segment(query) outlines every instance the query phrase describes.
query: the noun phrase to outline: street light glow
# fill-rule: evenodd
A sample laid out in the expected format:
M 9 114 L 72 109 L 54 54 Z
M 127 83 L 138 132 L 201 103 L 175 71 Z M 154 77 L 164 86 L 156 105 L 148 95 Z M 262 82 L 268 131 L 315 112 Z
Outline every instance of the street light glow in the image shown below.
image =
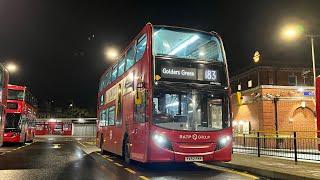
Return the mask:
M 303 27 L 300 25 L 287 25 L 286 27 L 285 25 L 281 31 L 281 37 L 286 40 L 292 40 L 296 39 L 301 36 L 301 35 L 303 32 Z
M 117 58 L 119 54 L 118 50 L 116 48 L 110 47 L 105 50 L 105 55 L 107 59 L 113 60 Z
M 6 65 L 7 70 L 11 73 L 12 73 L 16 72 L 18 68 L 17 69 L 17 65 L 13 63 L 10 63 Z

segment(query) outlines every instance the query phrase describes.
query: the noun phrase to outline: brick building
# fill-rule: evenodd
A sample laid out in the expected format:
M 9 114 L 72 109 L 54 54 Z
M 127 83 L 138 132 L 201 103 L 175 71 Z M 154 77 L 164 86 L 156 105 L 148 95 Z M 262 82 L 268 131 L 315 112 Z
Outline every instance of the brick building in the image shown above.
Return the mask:
M 239 132 L 246 133 L 257 130 L 266 131 L 272 130 L 285 131 L 316 131 L 315 101 L 314 100 L 313 73 L 307 68 L 302 68 L 302 66 L 290 67 L 286 67 L 289 65 L 274 65 L 270 66 L 266 65 L 258 65 L 234 76 L 231 79 L 231 85 L 233 93 L 231 98 L 232 104 L 234 130 Z M 299 135 L 314 137 L 317 134 L 313 133 L 300 133 Z

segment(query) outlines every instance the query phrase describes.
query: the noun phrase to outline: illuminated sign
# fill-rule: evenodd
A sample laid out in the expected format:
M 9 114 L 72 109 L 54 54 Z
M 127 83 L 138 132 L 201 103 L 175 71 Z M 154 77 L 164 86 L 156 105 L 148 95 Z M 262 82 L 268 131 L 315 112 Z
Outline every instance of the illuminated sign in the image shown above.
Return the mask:
M 212 70 L 206 69 L 208 70 L 205 70 L 204 80 L 209 81 L 217 81 L 217 76 L 218 78 L 217 71 L 216 70 Z
M 217 82 L 219 81 L 218 71 L 217 70 L 209 69 L 200 69 L 194 68 L 176 67 L 163 67 L 159 70 L 161 70 L 161 78 L 176 79 L 196 80 L 203 81 Z
M 197 72 L 195 68 L 191 68 L 173 67 L 162 67 L 161 70 L 161 77 L 166 78 L 182 79 L 186 79 L 195 80 L 197 79 Z

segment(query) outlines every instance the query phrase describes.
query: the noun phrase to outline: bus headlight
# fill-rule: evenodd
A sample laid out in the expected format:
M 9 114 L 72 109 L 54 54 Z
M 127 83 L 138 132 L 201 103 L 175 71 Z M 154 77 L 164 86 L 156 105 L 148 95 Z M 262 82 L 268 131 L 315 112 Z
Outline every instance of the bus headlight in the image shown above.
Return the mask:
M 224 136 L 219 139 L 215 149 L 216 151 L 221 149 L 230 143 L 231 139 L 231 137 L 229 136 Z
M 152 138 L 155 144 L 159 146 L 160 147 L 165 148 L 171 150 L 173 150 L 172 145 L 167 139 L 165 136 L 157 133 L 155 133 Z

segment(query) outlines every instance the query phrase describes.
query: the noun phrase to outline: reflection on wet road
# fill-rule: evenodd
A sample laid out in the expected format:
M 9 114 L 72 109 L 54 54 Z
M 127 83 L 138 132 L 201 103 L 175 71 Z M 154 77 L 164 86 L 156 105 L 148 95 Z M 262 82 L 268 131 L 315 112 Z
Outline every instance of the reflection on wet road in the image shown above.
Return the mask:
M 42 138 L 33 143 L 22 147 L 16 146 L 0 147 L 0 180 L 31 179 L 99 179 L 141 179 L 145 180 L 150 179 L 255 179 L 256 177 L 248 174 L 235 172 L 231 170 L 226 170 L 222 168 L 201 163 L 195 164 L 146 164 L 134 163 L 127 166 L 120 157 L 111 154 L 105 155 L 101 155 L 97 150 L 92 143 L 82 140 L 59 138 Z

